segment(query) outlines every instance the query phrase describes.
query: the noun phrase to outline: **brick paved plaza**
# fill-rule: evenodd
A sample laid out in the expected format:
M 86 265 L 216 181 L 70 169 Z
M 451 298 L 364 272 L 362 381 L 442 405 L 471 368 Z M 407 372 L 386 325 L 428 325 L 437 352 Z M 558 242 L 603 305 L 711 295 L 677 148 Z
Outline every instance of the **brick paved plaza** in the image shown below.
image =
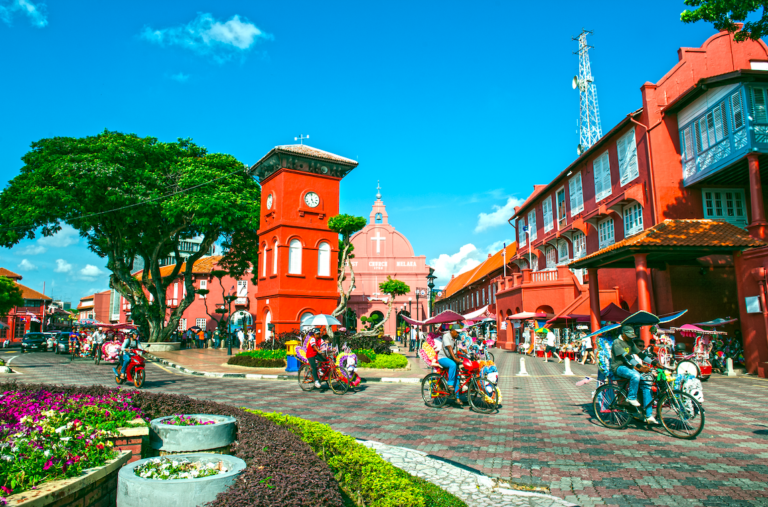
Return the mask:
M 305 394 L 292 381 L 258 381 L 193 377 L 151 364 L 148 370 L 146 389 L 182 394 L 269 411 L 279 411 L 330 424 L 334 429 L 359 438 L 420 450 L 522 486 L 547 487 L 553 495 L 583 506 L 600 505 L 741 506 L 768 505 L 768 408 L 765 404 L 768 382 L 752 377 L 728 378 L 717 375 L 704 384 L 706 423 L 703 433 L 694 441 L 675 440 L 660 429 L 631 424 L 625 431 L 610 431 L 599 425 L 591 413 L 590 395 L 595 385 L 575 386 L 581 375 L 595 375 L 595 366 L 572 365 L 576 377 L 562 377 L 563 366 L 527 358 L 528 377 L 516 377 L 520 355 L 498 351 L 497 362 L 500 366 L 503 406 L 498 414 L 487 416 L 455 408 L 429 409 L 422 404 L 418 385 L 365 383 L 361 392 L 336 397 L 330 391 Z M 110 366 L 70 360 L 50 353 L 21 355 L 12 361 L 17 381 L 114 385 Z

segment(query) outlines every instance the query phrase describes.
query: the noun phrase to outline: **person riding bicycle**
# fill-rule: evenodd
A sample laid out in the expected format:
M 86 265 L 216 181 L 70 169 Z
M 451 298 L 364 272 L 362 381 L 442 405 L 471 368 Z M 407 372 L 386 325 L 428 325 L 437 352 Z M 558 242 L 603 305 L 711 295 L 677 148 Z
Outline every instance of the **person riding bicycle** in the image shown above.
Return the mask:
M 105 331 L 98 330 L 94 333 L 93 338 L 94 356 L 102 354 L 103 346 L 105 339 Z
M 74 352 L 79 346 L 79 338 L 78 334 L 73 327 L 72 331 L 69 336 L 69 349 L 70 353 Z
M 627 391 L 627 403 L 637 408 L 641 407 L 641 403 L 637 400 L 638 389 L 642 385 L 645 418 L 647 423 L 659 424 L 652 414 L 652 396 L 650 383 L 642 381 L 641 373 L 648 373 L 650 368 L 643 365 L 638 356 L 641 352 L 634 342 L 637 337 L 637 330 L 631 326 L 626 325 L 621 328 L 621 337 L 614 340 L 611 350 L 611 369 L 614 376 L 629 380 Z
M 126 379 L 127 368 L 131 358 L 135 354 L 129 349 L 135 349 L 144 350 L 140 340 L 138 334 L 130 334 L 126 336 L 120 349 L 120 353 L 122 357 L 121 361 L 118 365 L 118 373 L 122 379 Z
M 314 380 L 314 386 L 319 389 L 321 386 L 319 379 L 317 362 L 319 357 L 321 361 L 326 361 L 327 358 L 321 349 L 322 341 L 320 330 L 314 329 L 309 332 L 309 341 L 307 346 L 306 355 L 308 362 L 309 362 Z
M 442 345 L 438 352 L 438 363 L 443 367 L 448 369 L 448 384 L 449 398 L 454 399 L 459 406 L 463 406 L 457 392 L 458 388 L 458 377 L 457 372 L 459 365 L 463 364 L 456 354 L 456 343 L 459 336 L 460 325 L 454 324 L 450 328 L 442 337 Z

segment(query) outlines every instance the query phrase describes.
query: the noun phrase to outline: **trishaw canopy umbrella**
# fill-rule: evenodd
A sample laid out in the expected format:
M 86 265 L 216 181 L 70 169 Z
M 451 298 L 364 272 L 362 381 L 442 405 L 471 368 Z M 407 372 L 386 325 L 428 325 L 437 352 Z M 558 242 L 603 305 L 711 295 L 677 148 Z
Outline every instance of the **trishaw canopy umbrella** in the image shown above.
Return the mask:
M 423 322 L 425 325 L 438 324 L 463 321 L 464 317 L 457 313 L 450 310 L 445 310 L 439 314 Z
M 649 312 L 643 311 L 639 311 L 624 319 L 621 323 L 622 326 L 641 326 L 654 325 L 659 323 L 660 321 L 659 317 Z
M 709 327 L 715 327 L 734 323 L 739 320 L 734 318 L 732 319 L 728 319 L 718 318 L 710 321 L 698 323 L 694 324 L 698 326 Z

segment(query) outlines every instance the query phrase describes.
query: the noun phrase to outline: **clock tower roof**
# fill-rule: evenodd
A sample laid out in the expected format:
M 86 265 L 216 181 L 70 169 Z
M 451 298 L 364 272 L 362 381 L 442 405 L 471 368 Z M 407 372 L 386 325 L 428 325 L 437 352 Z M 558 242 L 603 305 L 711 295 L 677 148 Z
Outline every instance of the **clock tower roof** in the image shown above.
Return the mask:
M 312 173 L 325 174 L 341 178 L 358 165 L 357 161 L 303 144 L 297 145 L 283 145 L 275 147 L 251 167 L 251 172 L 258 176 L 263 180 L 281 168 L 288 168 Z

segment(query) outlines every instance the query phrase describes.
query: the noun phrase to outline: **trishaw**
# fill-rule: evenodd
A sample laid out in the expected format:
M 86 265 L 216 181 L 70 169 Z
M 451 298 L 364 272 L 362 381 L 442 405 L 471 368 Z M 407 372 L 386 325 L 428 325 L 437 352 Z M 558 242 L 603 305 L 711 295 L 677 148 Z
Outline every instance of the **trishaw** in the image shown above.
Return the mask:
M 642 361 L 652 367 L 650 372 L 643 374 L 642 382 L 651 385 L 652 400 L 642 400 L 646 404 L 651 403 L 657 414 L 659 422 L 669 434 L 676 438 L 693 439 L 703 430 L 705 420 L 704 409 L 699 399 L 691 393 L 692 380 L 701 385 L 686 372 L 675 374 L 660 363 L 651 345 L 643 351 Z M 641 410 L 627 403 L 627 380 L 615 377 L 610 368 L 611 349 L 614 339 L 619 339 L 618 334 L 621 327 L 627 325 L 635 327 L 649 326 L 669 322 L 683 315 L 685 311 L 660 318 L 648 312 L 640 311 L 630 316 L 620 323 L 607 326 L 593 333 L 589 337 L 598 336 L 598 387 L 593 394 L 593 408 L 595 416 L 603 426 L 613 429 L 625 429 L 634 418 L 643 421 L 645 416 Z

